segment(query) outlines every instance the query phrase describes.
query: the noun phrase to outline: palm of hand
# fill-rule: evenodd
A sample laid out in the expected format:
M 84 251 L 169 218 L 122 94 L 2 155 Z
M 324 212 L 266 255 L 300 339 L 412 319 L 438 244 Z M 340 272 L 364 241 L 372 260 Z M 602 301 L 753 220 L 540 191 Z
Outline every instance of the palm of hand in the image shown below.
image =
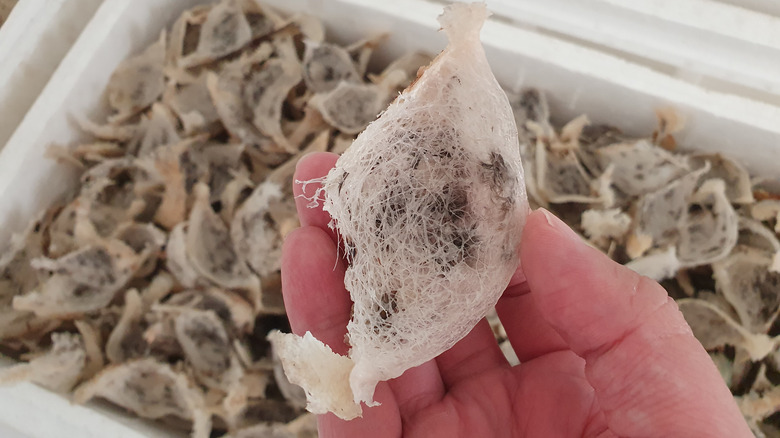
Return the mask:
M 579 238 L 557 219 L 538 211 L 527 218 L 521 254 L 523 273 L 518 272 L 495 307 L 522 365 L 510 367 L 496 343 L 488 323 L 484 319 L 467 336 L 442 355 L 377 386 L 375 398 L 382 406 L 364 409 L 362 418 L 345 422 L 328 413 L 319 417 L 320 437 L 571 437 L 654 436 L 748 437 L 752 436 L 711 360 L 693 336 L 674 303 L 658 284 L 640 277 L 579 242 Z M 307 209 L 304 196 L 297 198 L 301 227 L 286 238 L 282 262 L 282 275 L 286 309 L 294 333 L 301 334 L 308 330 L 339 354 L 348 353 L 344 340 L 351 302 L 343 285 L 344 261 L 332 262 L 337 254 L 335 236 L 327 228 L 329 217 L 320 209 Z M 323 176 L 333 165 L 337 157 L 331 154 L 316 154 L 300 162 L 295 179 L 308 180 Z M 295 194 L 301 195 L 302 186 L 295 185 Z M 309 186 L 305 195 L 311 196 L 315 188 Z
M 472 369 L 473 375 L 469 375 L 451 385 L 442 399 L 410 415 L 403 423 L 404 436 L 415 437 L 494 437 L 511 436 L 536 437 L 603 436 L 607 429 L 604 417 L 598 406 L 593 389 L 584 377 L 584 361 L 570 351 L 560 351 L 546 354 L 524 362 L 522 367 L 508 367 L 503 364 L 494 365 L 488 369 Z

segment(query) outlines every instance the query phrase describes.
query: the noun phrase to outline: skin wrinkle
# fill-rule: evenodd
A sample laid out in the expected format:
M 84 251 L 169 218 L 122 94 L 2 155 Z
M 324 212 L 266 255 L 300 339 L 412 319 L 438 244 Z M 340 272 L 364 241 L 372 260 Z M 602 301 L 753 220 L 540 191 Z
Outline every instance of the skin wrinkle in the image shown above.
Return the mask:
M 417 437 L 428 437 L 432 430 L 438 434 L 445 433 L 440 427 L 447 427 L 449 431 L 446 436 L 460 437 L 483 436 L 497 437 L 510 436 L 513 428 L 508 426 L 507 421 L 518 421 L 521 417 L 530 418 L 526 416 L 511 415 L 508 419 L 503 416 L 509 412 L 502 409 L 495 409 L 499 406 L 515 406 L 519 391 L 514 374 L 520 370 L 508 368 L 490 371 L 503 384 L 496 388 L 499 392 L 493 391 L 486 393 L 482 391 L 475 390 L 471 386 L 480 384 L 479 378 L 465 381 L 457 388 L 449 393 L 442 401 L 442 406 L 436 407 L 434 412 L 427 410 L 418 412 L 419 416 L 412 417 L 411 421 L 403 423 L 405 428 L 414 425 L 413 431 L 420 433 L 407 435 L 405 430 L 404 436 Z M 418 429 L 419 424 L 414 424 L 420 416 L 426 425 L 437 429 Z M 453 419 L 457 418 L 457 422 L 436 420 L 437 417 Z M 489 402 L 484 399 L 489 397 Z
M 460 352 L 456 349 L 451 349 L 435 359 L 441 373 L 441 376 L 445 386 L 448 390 L 453 384 L 468 378 L 473 375 L 478 375 L 484 371 L 493 367 L 497 364 L 503 365 L 509 367 L 505 357 L 496 343 L 487 342 L 474 349 L 464 356 L 456 357 L 452 360 L 454 355 Z M 477 335 L 479 331 L 484 332 L 489 331 L 492 337 L 492 330 L 486 320 L 483 318 L 472 331 L 469 336 Z M 462 369 L 469 371 L 463 374 Z M 464 368 L 463 364 L 470 364 Z
M 654 315 L 662 310 L 669 303 L 667 302 L 662 303 L 657 307 L 639 315 L 636 317 L 631 325 L 627 330 L 620 334 L 612 341 L 592 349 L 583 351 L 580 355 L 587 360 L 590 361 L 601 356 L 629 338 L 638 330 L 642 329 L 647 322 L 653 320 Z M 593 324 L 599 324 L 595 320 Z
M 479 374 L 483 370 L 473 370 L 469 369 L 467 374 L 463 374 L 457 371 L 462 368 L 461 364 L 471 362 L 482 357 L 488 350 L 492 350 L 492 348 L 482 348 L 472 352 L 468 355 L 460 359 L 456 362 L 448 365 L 448 371 L 442 371 L 445 386 L 448 390 L 453 384 L 453 382 L 458 382 L 468 377 L 473 374 Z
M 487 425 L 496 424 L 496 419 L 491 414 L 496 412 L 483 404 L 477 405 L 477 410 L 468 409 L 469 402 L 461 401 L 460 397 L 454 397 L 455 410 L 459 413 L 459 417 L 464 419 L 469 419 L 468 423 L 472 424 L 472 430 L 474 425 L 480 425 L 480 429 L 487 429 L 491 427 Z M 494 437 L 495 435 L 496 429 L 492 430 Z M 468 430 L 468 428 L 464 428 L 463 430 Z
M 423 409 L 433 404 L 441 401 L 445 393 L 445 389 L 435 361 L 430 361 L 409 370 L 401 376 L 388 382 L 389 387 L 394 394 L 402 416 L 402 421 L 408 422 L 411 417 Z M 410 391 L 413 391 L 410 399 L 409 397 Z
M 418 412 L 422 409 L 442 399 L 436 395 L 434 392 L 429 390 L 430 391 L 423 392 L 416 394 L 411 398 L 407 400 L 398 400 L 399 405 L 403 405 L 406 411 L 411 412 L 413 415 L 406 414 L 403 419 L 406 424 L 413 417 L 414 413 Z
M 613 343 L 608 348 L 585 355 L 585 359 L 588 365 L 586 371 L 588 367 L 592 368 L 596 367 L 606 360 L 610 358 L 610 355 L 615 353 L 628 344 L 631 347 L 638 344 L 633 343 L 637 342 L 634 337 L 643 335 L 646 327 L 640 326 L 636 327 Z M 639 341 L 643 345 L 645 344 L 644 339 Z M 652 338 L 658 335 L 651 334 Z M 618 362 L 622 364 L 627 364 L 624 362 Z M 635 354 L 632 358 L 636 358 Z M 644 354 L 644 351 L 639 352 Z M 652 354 L 654 351 L 650 351 Z
M 518 391 L 518 387 L 517 380 L 513 375 L 518 371 L 508 366 L 503 372 L 505 375 L 503 389 L 505 390 L 505 394 L 504 398 L 511 403 L 515 399 L 515 395 Z M 499 427 L 502 427 L 502 422 L 500 418 L 497 418 L 495 423 L 493 423 Z M 509 430 L 504 427 L 503 430 Z M 513 419 L 517 417 L 514 415 Z
M 617 321 L 613 307 L 608 303 L 597 305 L 603 314 L 601 318 L 593 318 L 578 327 L 578 330 L 571 330 L 575 335 L 590 339 L 603 338 L 605 333 L 612 335 L 614 326 L 620 327 L 622 332 L 609 341 L 600 340 L 600 345 L 593 345 L 577 353 L 584 357 L 601 349 L 609 349 L 611 344 L 626 336 L 643 323 L 666 302 L 667 293 L 660 294 L 657 288 L 661 288 L 656 284 L 650 284 L 650 280 L 645 277 L 636 276 L 631 280 L 634 285 L 630 308 L 633 312 L 622 312 L 616 316 L 624 318 L 630 317 L 632 321 Z M 548 298 L 547 301 L 557 302 L 558 305 L 551 309 L 550 314 L 562 321 L 579 313 L 579 304 L 560 299 Z M 557 290 L 549 292 L 550 297 L 569 295 L 569 289 L 583 287 L 582 283 L 600 283 L 599 279 L 592 280 L 588 278 L 577 279 L 581 284 L 574 285 L 566 283 L 559 286 Z M 621 278 L 627 274 L 615 266 L 611 278 Z M 654 298 L 653 295 L 657 295 L 660 302 L 656 304 L 652 303 L 655 299 L 647 300 L 647 298 Z M 577 254 L 571 254 L 580 258 L 585 255 L 580 248 Z M 611 321 L 610 327 L 605 326 L 604 321 Z M 650 302 L 639 303 L 643 299 Z M 635 313 L 636 309 L 640 309 L 639 314 Z M 627 326 L 631 328 L 627 330 L 622 329 Z M 627 315 L 627 313 L 634 313 L 634 315 Z
M 436 425 L 441 423 L 437 418 L 457 418 L 458 428 L 464 428 L 463 419 L 459 417 L 455 417 L 456 413 L 452 412 L 452 405 L 448 403 L 443 403 L 434 409 L 428 409 L 419 411 L 408 421 L 403 421 L 403 436 L 411 438 L 420 437 L 425 438 L 427 434 L 428 425 Z M 451 422 L 442 422 L 446 424 L 451 424 Z M 418 420 L 418 417 L 423 417 L 422 420 Z
M 613 435 L 609 428 L 604 414 L 598 402 L 598 397 L 594 390 L 591 386 L 592 394 L 592 399 L 589 413 L 587 417 L 588 419 L 583 428 L 583 437 L 586 438 L 603 436 L 604 434 L 608 432 Z
M 478 404 L 480 415 L 473 415 L 473 421 L 487 423 L 483 426 L 486 430 L 491 427 L 487 425 L 493 425 L 499 429 L 493 429 L 493 436 L 501 436 L 496 432 L 505 432 L 510 429 L 501 426 L 504 419 L 498 417 L 499 409 L 492 409 L 489 403 Z M 506 376 L 500 380 L 506 383 L 500 387 L 501 392 L 496 399 L 503 400 L 508 404 L 513 398 L 513 394 L 516 393 L 516 386 L 511 383 L 513 381 L 511 368 L 507 367 L 508 368 L 495 371 Z M 468 404 L 462 402 L 461 406 L 467 406 Z M 466 394 L 471 398 L 475 394 Z M 461 410 L 468 411 L 462 407 Z M 455 400 L 459 400 L 458 396 Z M 481 394 L 477 394 L 479 397 Z
M 521 417 L 517 416 L 513 419 L 518 430 L 522 430 L 523 432 L 521 436 L 529 436 L 528 431 L 532 429 L 531 419 L 537 417 L 533 413 L 538 409 L 538 405 L 532 403 L 532 408 L 530 411 L 526 411 L 528 414 Z M 523 405 L 522 394 L 515 381 L 513 383 L 514 385 L 512 393 L 513 394 L 511 400 L 512 406 Z M 519 424 L 521 420 L 526 420 Z
M 584 369 L 585 365 L 584 363 L 583 368 L 576 373 L 570 372 L 569 374 L 574 382 L 578 380 L 586 382 L 586 386 L 580 385 L 581 390 L 587 394 L 581 397 L 581 399 L 585 400 L 589 399 L 591 408 L 597 402 L 595 391 L 587 380 Z M 579 422 L 572 422 L 572 417 L 565 417 L 569 422 L 569 426 L 567 429 L 571 432 L 577 431 L 577 435 L 581 435 L 587 430 L 587 426 L 593 418 L 588 410 L 582 409 L 579 413 L 585 417 L 577 420 Z
M 623 406 L 624 400 L 628 402 L 635 399 L 636 394 L 634 385 L 621 385 L 614 382 L 615 372 L 615 368 L 612 364 L 616 360 L 612 360 L 612 356 L 620 356 L 624 359 L 629 360 L 629 362 L 623 362 L 620 371 L 624 374 L 636 374 L 637 371 L 644 374 L 647 370 L 636 367 L 636 363 L 641 363 L 653 357 L 642 351 L 638 352 L 632 351 L 635 355 L 625 354 L 621 349 L 625 344 L 620 342 L 611 350 L 598 359 L 589 361 L 586 367 L 586 375 L 590 382 L 601 380 L 600 376 L 611 376 L 610 378 L 613 382 L 611 386 L 607 388 L 602 388 L 601 391 L 604 395 L 610 395 L 606 398 L 617 400 L 611 404 L 618 406 Z M 620 393 L 623 397 L 615 397 Z M 601 369 L 602 362 L 606 362 Z M 610 409 L 608 405 L 605 409 Z
M 595 391 L 587 383 L 584 374 L 584 360 L 570 351 L 546 354 L 530 361 L 525 365 L 513 368 L 511 372 L 515 377 L 509 405 L 514 407 L 515 413 L 511 418 L 515 423 L 517 433 L 513 436 L 535 436 L 534 434 L 528 435 L 520 435 L 520 431 L 538 431 L 541 424 L 546 422 L 543 415 L 535 415 L 534 410 L 539 409 L 550 409 L 549 403 L 557 404 L 559 399 L 563 405 L 572 400 L 582 400 L 582 406 L 593 406 Z M 585 426 L 588 422 L 590 412 L 586 409 L 575 408 L 566 415 L 566 421 L 557 420 L 551 425 L 558 433 L 550 436 L 582 436 L 586 430 Z M 551 392 L 559 395 L 547 397 L 543 394 L 538 402 L 534 395 L 535 389 L 530 389 L 528 383 L 522 384 L 524 376 L 536 375 L 535 379 L 549 380 L 552 385 Z M 556 364 L 554 374 L 536 374 L 542 370 L 547 370 L 552 364 Z
M 520 436 L 531 436 L 529 432 L 533 429 L 532 419 L 540 417 L 534 413 L 539 410 L 537 404 L 531 404 L 531 411 L 524 415 L 525 419 L 522 430 L 523 430 L 523 434 Z M 512 402 L 522 402 L 516 399 L 521 394 L 519 390 L 515 394 L 515 398 Z

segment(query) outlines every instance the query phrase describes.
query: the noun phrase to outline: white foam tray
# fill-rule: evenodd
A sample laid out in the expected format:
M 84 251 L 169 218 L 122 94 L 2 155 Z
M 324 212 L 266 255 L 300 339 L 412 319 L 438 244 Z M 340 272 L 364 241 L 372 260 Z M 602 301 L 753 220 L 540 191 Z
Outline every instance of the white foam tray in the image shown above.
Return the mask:
M 629 134 L 646 135 L 655 127 L 654 109 L 672 106 L 688 119 L 685 130 L 676 137 L 681 144 L 707 151 L 719 151 L 739 156 L 756 175 L 780 177 L 780 107 L 747 96 L 713 90 L 693 81 L 683 79 L 570 40 L 512 24 L 500 16 L 485 25 L 482 36 L 489 59 L 499 81 L 509 89 L 535 85 L 550 92 L 552 111 L 564 120 L 586 112 L 593 121 L 615 124 Z M 12 233 L 22 230 L 33 216 L 75 186 L 74 173 L 44 157 L 47 146 L 53 143 L 68 144 L 76 142 L 83 137 L 72 121 L 72 115 L 85 114 L 97 119 L 107 111 L 102 92 L 114 67 L 122 60 L 146 47 L 184 9 L 204 0 L 105 0 L 69 51 L 0 154 L 0 244 L 7 242 Z M 376 56 L 380 64 L 414 49 L 436 54 L 446 43 L 443 35 L 436 32 L 442 3 L 424 0 L 397 0 L 389 3 L 366 0 L 270 0 L 265 2 L 287 10 L 305 11 L 325 19 L 329 36 L 346 43 L 376 32 L 388 32 L 392 35 Z M 29 384 L 0 389 L 0 427 L 23 432 L 25 437 L 77 436 L 82 437 L 126 437 L 163 436 L 164 432 L 152 432 L 144 422 L 122 419 L 83 407 L 70 405 L 67 400 Z M 488 5 L 506 6 L 507 1 L 488 1 Z
M 520 24 L 563 35 L 594 47 L 599 47 L 624 54 L 636 62 L 665 71 L 682 79 L 775 104 L 780 104 L 780 16 L 767 12 L 762 13 L 736 4 L 745 2 L 738 0 L 732 4 L 717 0 L 661 0 L 647 1 L 625 0 L 494 0 L 493 5 L 495 11 Z
M 0 388 L 0 437 L 5 438 L 178 438 L 187 437 L 185 433 L 163 428 L 153 423 L 128 416 L 120 410 L 100 403 L 91 403 L 86 406 L 75 405 L 66 397 L 28 383 Z M 7 366 L 11 363 L 6 360 L 0 360 L 0 366 Z
M 92 17 L 102 0 L 21 0 L 15 6 L 7 20 L 0 29 L 0 115 L 0 148 L 2 148 L 46 84 L 61 61 Z

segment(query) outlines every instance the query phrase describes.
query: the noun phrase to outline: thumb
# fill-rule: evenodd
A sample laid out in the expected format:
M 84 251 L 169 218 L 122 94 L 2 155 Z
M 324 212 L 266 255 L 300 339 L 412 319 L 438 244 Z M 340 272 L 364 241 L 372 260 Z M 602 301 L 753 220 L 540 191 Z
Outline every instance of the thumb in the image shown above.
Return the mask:
M 529 216 L 522 239 L 521 262 L 533 297 L 543 317 L 561 336 L 571 350 L 586 360 L 586 378 L 593 387 L 610 430 L 618 436 L 753 437 L 729 391 L 709 356 L 694 336 L 674 302 L 660 285 L 614 262 L 597 250 L 586 245 L 572 230 L 546 210 L 539 210 Z

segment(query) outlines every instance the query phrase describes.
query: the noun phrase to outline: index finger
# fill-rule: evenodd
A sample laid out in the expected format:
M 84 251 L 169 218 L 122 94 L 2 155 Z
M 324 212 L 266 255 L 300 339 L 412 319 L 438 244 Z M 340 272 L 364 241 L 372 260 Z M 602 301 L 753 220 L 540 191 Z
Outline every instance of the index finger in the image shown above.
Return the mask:
M 343 283 L 345 268 L 343 261 L 337 259 L 335 243 L 318 227 L 305 226 L 291 232 L 284 241 L 282 256 L 282 287 L 286 311 L 293 333 L 301 336 L 307 331 L 311 331 L 314 336 L 332 348 L 335 353 L 346 355 L 348 348 L 344 341 L 352 303 Z
M 347 355 L 349 348 L 345 342 L 346 328 L 350 315 L 351 301 L 343 283 L 345 266 L 341 260 L 337 260 L 335 243 L 322 230 L 312 226 L 305 226 L 290 233 L 284 243 L 282 259 L 282 280 L 285 305 L 292 330 L 300 336 L 309 331 L 318 339 L 331 347 L 336 354 Z M 387 383 L 381 381 L 376 388 L 375 398 L 382 405 L 362 410 L 364 417 L 345 422 L 331 413 L 318 416 L 319 437 L 354 437 L 373 436 L 378 438 L 399 436 L 401 428 L 399 408 Z M 376 425 L 383 425 L 378 430 Z

